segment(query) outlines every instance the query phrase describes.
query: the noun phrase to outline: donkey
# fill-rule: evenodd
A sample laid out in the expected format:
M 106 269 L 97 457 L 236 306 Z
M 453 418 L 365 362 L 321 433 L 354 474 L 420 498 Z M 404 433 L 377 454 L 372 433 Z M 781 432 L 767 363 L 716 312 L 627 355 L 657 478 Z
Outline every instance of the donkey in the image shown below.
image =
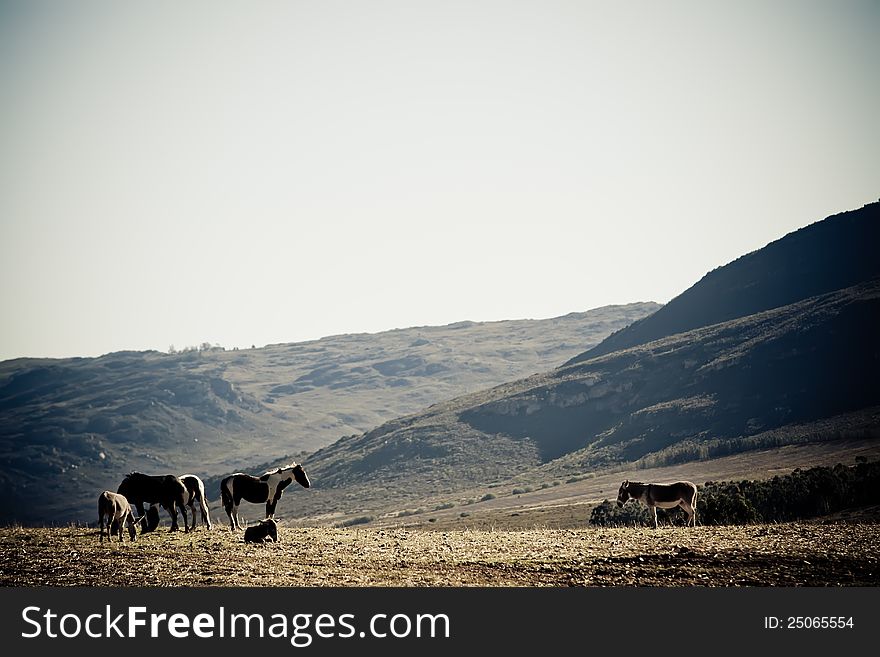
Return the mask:
M 208 507 L 205 495 L 205 489 L 203 481 L 198 476 L 191 474 L 184 474 L 179 477 L 187 489 L 187 493 L 185 506 L 189 507 L 191 514 L 192 524 L 191 530 L 196 528 L 196 515 L 194 503 L 198 501 L 201 511 L 202 519 L 208 530 L 212 530 L 212 524 Z
M 133 516 L 130 504 L 124 496 L 105 489 L 98 497 L 98 508 L 100 543 L 104 541 L 105 516 L 107 520 L 106 528 L 108 541 L 112 542 L 113 533 L 118 533 L 119 542 L 123 542 L 123 531 L 127 522 L 131 541 L 136 541 L 136 525 L 137 521 Z
M 668 484 L 647 484 L 639 482 L 630 482 L 626 480 L 620 486 L 617 502 L 618 507 L 622 507 L 628 500 L 633 499 L 644 502 L 653 514 L 655 530 L 658 526 L 656 507 L 669 509 L 681 506 L 688 514 L 687 526 L 696 526 L 696 508 L 697 486 L 690 481 L 680 481 Z
M 125 496 L 128 500 L 137 510 L 140 515 L 143 533 L 156 528 L 147 524 L 143 507 L 144 503 L 151 504 L 161 504 L 172 518 L 171 532 L 178 530 L 177 508 L 179 507 L 183 517 L 184 531 L 189 531 L 186 509 L 187 489 L 181 480 L 175 475 L 151 476 L 136 472 L 128 474 L 120 485 L 117 492 Z
M 244 473 L 236 473 L 223 479 L 220 486 L 223 505 L 230 520 L 232 530 L 243 528 L 238 515 L 238 509 L 242 499 L 254 503 L 266 503 L 266 519 L 273 518 L 277 504 L 283 495 L 283 490 L 295 480 L 305 488 L 310 488 L 310 481 L 302 465 L 294 463 L 288 466 L 267 472 L 259 477 L 255 477 Z

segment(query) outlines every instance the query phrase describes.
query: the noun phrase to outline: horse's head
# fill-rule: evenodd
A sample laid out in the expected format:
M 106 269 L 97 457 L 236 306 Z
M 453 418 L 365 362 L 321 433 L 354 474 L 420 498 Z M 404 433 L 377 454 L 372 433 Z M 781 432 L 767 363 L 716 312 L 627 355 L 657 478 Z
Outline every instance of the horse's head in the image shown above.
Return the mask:
M 292 469 L 292 473 L 295 479 L 299 484 L 305 488 L 310 488 L 310 481 L 302 465 L 303 464 L 296 464 Z
M 278 530 L 277 521 L 273 519 L 267 519 L 260 522 L 265 525 L 268 536 L 271 536 L 274 541 L 278 543 Z
M 621 507 L 630 499 L 630 495 L 628 490 L 629 484 L 628 480 L 626 480 L 620 485 L 617 501 L 617 506 Z

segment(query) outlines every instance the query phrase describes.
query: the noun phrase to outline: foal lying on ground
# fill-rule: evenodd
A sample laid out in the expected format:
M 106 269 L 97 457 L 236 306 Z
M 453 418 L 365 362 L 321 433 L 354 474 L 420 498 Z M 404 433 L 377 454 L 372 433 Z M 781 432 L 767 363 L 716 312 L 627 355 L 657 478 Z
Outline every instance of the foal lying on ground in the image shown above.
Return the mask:
M 112 541 L 112 535 L 114 531 L 118 533 L 119 541 L 123 542 L 123 530 L 127 521 L 131 541 L 136 541 L 136 532 L 135 525 L 137 521 L 133 516 L 130 504 L 126 498 L 122 495 L 106 490 L 100 494 L 98 501 L 98 507 L 100 538 L 100 542 L 103 543 L 104 537 L 104 518 L 107 517 L 107 531 L 108 541 Z
M 251 526 L 246 528 L 244 536 L 245 543 L 256 542 L 262 543 L 269 539 L 278 542 L 277 523 L 274 519 L 267 519 L 262 521 L 257 525 Z

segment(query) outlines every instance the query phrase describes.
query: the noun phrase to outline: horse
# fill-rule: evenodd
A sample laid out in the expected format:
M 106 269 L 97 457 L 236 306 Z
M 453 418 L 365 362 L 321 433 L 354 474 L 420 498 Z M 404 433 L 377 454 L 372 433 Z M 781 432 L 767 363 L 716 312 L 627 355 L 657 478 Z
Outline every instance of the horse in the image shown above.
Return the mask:
M 106 490 L 99 495 L 98 502 L 99 528 L 100 542 L 103 543 L 105 526 L 104 519 L 107 518 L 106 528 L 108 541 L 112 542 L 113 533 L 118 533 L 119 542 L 123 542 L 123 531 L 127 522 L 131 541 L 136 541 L 136 525 L 137 521 L 133 516 L 129 501 L 122 495 Z
M 238 509 L 242 499 L 253 503 L 266 503 L 266 519 L 274 518 L 276 505 L 283 495 L 283 490 L 295 480 L 305 488 L 310 488 L 310 482 L 302 464 L 293 463 L 288 466 L 269 471 L 258 477 L 242 473 L 236 473 L 223 479 L 220 486 L 223 505 L 230 520 L 232 530 L 242 527 L 238 513 Z
M 198 500 L 201 511 L 202 519 L 208 530 L 212 530 L 212 524 L 208 507 L 205 495 L 205 489 L 203 481 L 198 476 L 191 474 L 183 474 L 179 477 L 187 489 L 186 503 L 184 504 L 190 508 L 192 521 L 192 529 L 196 529 L 196 516 L 194 503 Z
M 155 525 L 148 525 L 143 508 L 144 503 L 152 505 L 157 503 L 162 505 L 172 518 L 171 532 L 178 530 L 177 510 L 178 506 L 183 517 L 184 531 L 189 532 L 186 510 L 187 490 L 181 479 L 174 475 L 151 476 L 136 472 L 131 472 L 124 479 L 116 492 L 124 495 L 137 510 L 140 515 L 142 524 L 142 533 L 155 529 Z
M 278 542 L 277 523 L 275 520 L 270 518 L 259 522 L 257 525 L 250 526 L 245 529 L 244 540 L 245 543 L 263 543 L 270 539 L 275 542 Z
M 618 507 L 622 507 L 628 500 L 633 499 L 644 502 L 653 513 L 654 524 L 655 530 L 658 526 L 656 507 L 669 509 L 681 506 L 688 514 L 687 526 L 696 526 L 696 508 L 697 486 L 690 481 L 679 481 L 667 484 L 647 484 L 639 482 L 630 482 L 626 480 L 620 486 L 617 502 Z

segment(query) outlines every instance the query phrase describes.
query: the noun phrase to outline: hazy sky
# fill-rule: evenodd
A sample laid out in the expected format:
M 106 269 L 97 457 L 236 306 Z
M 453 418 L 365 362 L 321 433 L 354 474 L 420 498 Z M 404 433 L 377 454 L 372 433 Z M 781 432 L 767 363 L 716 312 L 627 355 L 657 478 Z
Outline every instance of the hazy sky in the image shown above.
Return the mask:
M 663 2 L 509 1 L 115 2 L 1 2 L 0 15 L 0 357 L 96 355 L 123 349 L 165 349 L 211 342 L 228 348 L 312 339 L 326 335 L 472 320 L 549 317 L 613 303 L 669 300 L 709 271 L 794 229 L 880 198 L 880 2 Z

